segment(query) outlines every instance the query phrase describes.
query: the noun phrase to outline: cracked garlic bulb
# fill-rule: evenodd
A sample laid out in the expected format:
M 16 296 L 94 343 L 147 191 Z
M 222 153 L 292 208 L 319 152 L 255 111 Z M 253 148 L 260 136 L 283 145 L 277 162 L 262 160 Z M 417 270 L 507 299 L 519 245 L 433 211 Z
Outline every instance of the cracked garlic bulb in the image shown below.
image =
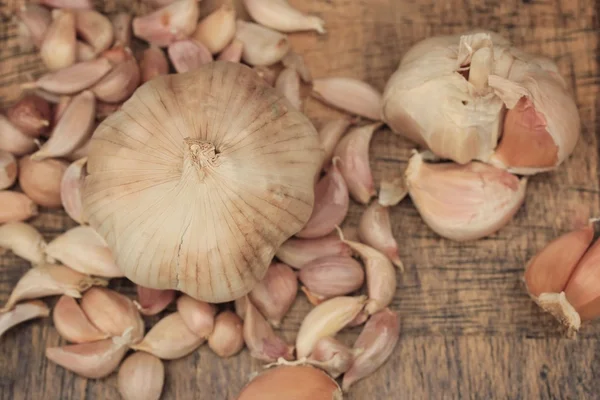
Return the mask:
M 114 254 L 117 264 L 128 278 L 137 284 L 148 288 L 180 290 L 197 299 L 213 303 L 229 301 L 245 295 L 262 279 L 278 247 L 303 227 L 311 215 L 314 198 L 314 181 L 322 156 L 317 134 L 310 121 L 249 68 L 239 64 L 215 62 L 188 73 L 159 77 L 141 86 L 119 110 L 101 123 L 92 137 L 83 192 L 84 213 L 91 226 L 105 239 Z

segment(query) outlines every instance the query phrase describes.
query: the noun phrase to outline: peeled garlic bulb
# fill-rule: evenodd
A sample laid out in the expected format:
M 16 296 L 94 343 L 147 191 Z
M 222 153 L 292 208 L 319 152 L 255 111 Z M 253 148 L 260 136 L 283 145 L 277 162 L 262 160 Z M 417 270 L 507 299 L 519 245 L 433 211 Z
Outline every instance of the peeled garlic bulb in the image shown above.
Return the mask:
M 180 290 L 195 298 L 213 303 L 233 300 L 249 292 L 263 277 L 276 251 L 284 241 L 299 231 L 309 219 L 313 205 L 313 181 L 322 157 L 316 130 L 303 114 L 290 108 L 288 103 L 249 68 L 239 64 L 215 62 L 188 73 L 158 77 L 139 88 L 121 109 L 102 122 L 94 134 L 89 154 L 83 193 L 84 218 L 104 237 L 124 274 L 134 282 L 148 288 Z

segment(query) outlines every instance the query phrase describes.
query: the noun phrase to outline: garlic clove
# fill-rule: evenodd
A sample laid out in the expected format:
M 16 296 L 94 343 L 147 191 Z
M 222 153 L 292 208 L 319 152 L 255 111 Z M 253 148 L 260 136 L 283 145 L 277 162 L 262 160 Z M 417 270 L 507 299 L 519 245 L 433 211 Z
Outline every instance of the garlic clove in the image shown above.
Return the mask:
M 316 16 L 307 15 L 292 7 L 287 0 L 244 0 L 244 4 L 253 20 L 262 25 L 281 32 L 293 32 L 313 30 L 320 34 L 325 34 L 324 21 Z
M 206 339 L 197 336 L 191 331 L 187 327 L 180 314 L 181 313 L 175 312 L 163 318 L 151 328 L 141 342 L 130 347 L 135 350 L 144 351 L 165 360 L 172 360 L 184 357 L 197 349 Z
M 38 300 L 34 300 L 18 304 L 11 310 L 0 314 L 0 339 L 6 331 L 21 323 L 32 319 L 45 317 L 49 316 L 50 312 L 49 308 L 42 302 Z
M 205 64 L 212 62 L 213 60 L 211 53 L 203 44 L 194 40 L 182 40 L 171 43 L 168 47 L 168 52 L 169 58 L 175 69 L 179 73 L 184 73 L 196 69 Z
M 115 103 L 97 102 L 96 107 L 96 121 L 101 121 L 105 119 L 120 109 L 123 103 Z M 90 143 L 87 140 L 86 143 Z
M 0 190 L 6 189 L 10 187 L 15 183 L 18 173 L 18 168 L 16 159 L 13 154 L 7 151 L 0 149 Z
M 341 163 L 338 157 L 333 158 L 333 166 L 327 173 L 327 175 L 320 180 L 315 187 L 315 203 L 311 217 L 305 226 L 296 236 L 303 238 L 316 238 L 325 236 L 334 231 L 336 226 L 340 224 L 345 218 L 348 212 L 349 206 L 349 200 L 348 187 L 340 170 L 344 166 L 338 167 Z
M 569 279 L 564 291 L 567 301 L 578 313 L 582 321 L 586 321 L 594 319 L 600 316 L 600 294 L 598 290 L 600 279 L 600 268 L 598 267 L 600 259 L 600 242 L 596 241 L 589 248 L 583 256 Z
M 320 301 L 337 296 L 346 295 L 360 289 L 364 281 L 364 272 L 362 266 L 355 260 L 348 256 L 328 256 L 316 259 L 308 263 L 299 271 L 298 278 L 310 293 L 318 298 Z
M 92 46 L 80 40 L 77 40 L 76 45 L 76 62 L 82 62 L 94 60 L 96 57 L 96 52 Z
M 38 4 L 47 6 L 53 8 L 79 9 L 93 9 L 93 5 L 91 0 L 35 0 Z
M 23 39 L 27 41 L 31 41 L 36 48 L 39 49 L 43 41 L 48 28 L 52 21 L 50 10 L 36 4 L 28 4 L 23 6 L 16 12 L 19 19 L 19 31 L 24 33 Z
M 306 83 L 312 82 L 312 75 L 305 61 L 303 56 L 291 50 L 281 60 L 284 67 L 294 69 L 299 75 L 302 80 Z
M 124 62 L 131 58 L 132 58 L 132 53 L 131 49 L 120 45 L 116 45 L 104 51 L 100 55 L 100 57 L 105 59 L 109 61 L 113 66 Z
M 387 207 L 396 205 L 402 201 L 408 194 L 408 191 L 404 177 L 398 177 L 393 179 L 387 180 L 385 179 L 381 181 L 380 185 L 380 189 L 378 197 L 378 203 L 383 206 Z
M 52 125 L 55 126 L 58 122 L 66 110 L 72 99 L 72 97 L 68 96 L 60 96 L 59 101 L 55 106 L 54 108 L 53 119 Z
M 352 350 L 334 338 L 332 337 L 322 337 L 316 344 L 309 358 L 306 360 L 308 364 L 322 369 L 328 373 L 334 379 L 347 371 L 351 366 L 354 359 L 354 354 Z
M 175 291 L 171 290 L 163 290 L 147 288 L 137 285 L 137 301 L 133 301 L 141 314 L 148 316 L 156 315 L 168 307 L 169 304 L 172 303 L 175 298 Z
M 389 208 L 381 205 L 377 202 L 372 202 L 363 213 L 360 219 L 358 231 L 359 236 L 362 242 L 372 247 L 387 256 L 397 268 L 403 271 L 404 267 L 398 253 L 398 245 L 396 240 L 393 235 L 390 221 Z
M 43 41 L 40 48 L 40 55 L 42 60 L 48 69 L 52 70 L 56 70 L 70 66 L 76 61 L 76 43 L 75 16 L 72 10 L 65 9 L 63 10 L 52 10 L 53 20 L 47 30 Z
M 60 185 L 64 174 L 68 166 L 66 162 L 56 159 L 47 159 L 40 161 L 33 161 L 30 156 L 24 156 L 19 161 L 19 184 L 26 195 L 39 205 L 47 207 L 56 208 L 61 207 L 60 190 Z
M 165 75 L 169 73 L 169 68 L 168 61 L 162 49 L 152 45 L 142 53 L 140 61 L 141 82 L 144 83 L 160 75 Z
M 0 225 L 0 248 L 4 248 L 8 249 L 18 256 L 27 260 L 33 264 L 40 264 L 45 260 L 44 251 L 46 243 L 40 232 L 31 225 L 20 222 L 11 222 Z
M 50 124 L 50 120 L 51 116 L 50 107 L 47 101 L 35 95 L 26 95 L 6 110 L 6 116 L 11 123 L 15 127 L 23 133 L 31 137 L 36 138 L 46 131 Z
M 196 336 L 207 339 L 213 331 L 215 322 L 215 316 L 217 309 L 214 305 L 198 300 L 184 294 L 177 299 L 177 310 L 185 323 L 189 330 L 193 332 Z
M 134 35 L 139 38 L 159 47 L 165 47 L 175 41 L 184 39 L 193 34 L 196 28 L 199 15 L 199 8 L 197 0 L 177 0 L 147 15 L 134 18 L 132 23 Z
M 132 301 L 125 296 L 107 288 L 93 287 L 85 293 L 81 299 L 81 307 L 93 325 L 97 327 L 101 332 L 108 334 L 113 337 L 122 337 L 129 344 L 134 344 L 140 342 L 144 335 L 144 323 L 136 307 Z
M 0 223 L 4 223 L 22 221 L 26 220 L 34 216 L 38 215 L 38 206 L 28 197 L 22 193 L 6 190 L 0 190 L 0 203 L 2 206 L 0 209 Z
M 211 350 L 219 356 L 223 358 L 231 357 L 241 351 L 244 346 L 243 323 L 239 316 L 230 311 L 223 311 L 216 316 L 213 332 L 208 339 L 208 344 Z
M 313 80 L 313 95 L 320 100 L 333 107 L 376 121 L 381 119 L 380 113 L 381 107 L 381 93 L 369 84 L 353 78 L 337 77 L 330 78 L 322 78 Z
M 352 119 L 348 117 L 331 120 L 324 124 L 319 131 L 319 136 L 321 144 L 321 148 L 324 154 L 321 170 L 330 165 L 334 152 L 337 145 L 344 134 L 353 123 Z
M 0 313 L 11 310 L 19 301 L 63 294 L 77 298 L 81 297 L 81 293 L 84 292 L 94 285 L 100 285 L 104 286 L 108 283 L 105 279 L 91 277 L 87 276 L 61 265 L 41 264 L 27 271 L 19 280 L 13 289 L 4 307 L 0 309 Z
M 77 10 L 75 13 L 75 26 L 77 34 L 94 48 L 95 52 L 98 54 L 107 49 L 112 45 L 114 38 L 113 26 L 110 20 L 101 13 L 94 10 Z
M 237 39 L 233 39 L 229 45 L 224 48 L 218 56 L 216 60 L 225 61 L 239 63 L 242 57 L 244 45 L 241 41 Z
M 243 326 L 243 333 L 244 341 L 249 350 L 252 357 L 265 362 L 273 362 L 281 358 L 292 361 L 293 357 L 294 346 L 289 345 L 281 338 L 275 334 L 270 325 L 253 304 L 251 301 L 246 301 L 246 308 Z
M 140 70 L 136 61 L 127 48 L 127 55 L 125 60 L 112 67 L 112 70 L 99 81 L 90 88 L 98 100 L 111 103 L 115 103 L 123 101 L 130 97 L 139 85 L 141 77 Z
M 328 236 L 316 239 L 302 239 L 292 238 L 283 243 L 278 250 L 276 254 L 277 258 L 288 265 L 295 268 L 300 269 L 305 265 L 312 261 L 322 257 L 331 256 L 349 256 L 353 253 L 349 246 L 339 239 L 336 233 Z
M 236 32 L 235 37 L 243 43 L 243 52 L 242 57 L 243 61 L 252 66 L 269 66 L 281 61 L 290 49 L 290 44 L 287 36 L 263 26 L 250 22 L 243 21 L 238 19 L 236 22 Z
M 53 311 L 53 322 L 55 327 L 62 338 L 70 342 L 77 343 L 84 343 L 107 339 L 109 335 L 100 331 L 98 328 L 93 325 L 75 299 L 71 297 L 62 295 L 56 304 Z
M 499 230 L 511 220 L 525 199 L 526 178 L 520 179 L 503 170 L 478 162 L 473 162 L 462 166 L 451 163 L 440 163 L 436 164 L 424 162 L 421 155 L 415 154 L 410 160 L 406 172 L 406 181 L 411 198 L 423 219 L 433 231 L 446 238 L 459 241 L 473 240 L 487 236 Z
M 141 399 L 148 400 L 159 400 L 163 389 L 165 377 L 165 370 L 162 361 L 158 358 L 150 354 L 143 352 L 135 352 L 124 360 L 119 369 L 118 376 L 118 389 L 123 400 L 137 400 Z
M 68 167 L 63 176 L 61 183 L 61 200 L 63 207 L 68 215 L 74 220 L 79 223 L 83 223 L 81 192 L 85 175 L 85 167 L 87 160 L 87 156 L 74 162 Z
M 298 332 L 296 342 L 296 351 L 298 359 L 309 356 L 313 350 L 315 345 L 321 338 L 334 335 L 342 329 L 357 316 L 364 307 L 367 300 L 366 296 L 359 296 L 355 297 L 336 297 L 328 300 L 318 305 L 309 312 L 303 321 Z
M 368 204 L 369 200 L 376 194 L 372 175 L 369 163 L 369 145 L 374 132 L 382 126 L 381 122 L 351 129 L 339 142 L 333 154 L 341 159 L 340 170 L 345 180 L 351 195 L 353 199 L 362 204 Z
M 14 155 L 19 156 L 30 153 L 37 147 L 34 139 L 24 134 L 18 129 L 2 114 L 0 114 L 0 149 L 8 152 Z
M 213 54 L 221 52 L 232 40 L 235 34 L 236 28 L 236 14 L 234 6 L 229 4 L 224 4 L 199 22 L 195 31 L 191 37 L 205 46 Z
M 286 68 L 279 74 L 275 83 L 275 89 L 291 103 L 296 109 L 301 110 L 302 108 L 302 100 L 300 94 L 300 78 L 298 74 L 295 70 L 290 68 Z
M 248 296 L 244 296 L 239 298 L 234 301 L 234 305 L 236 316 L 237 314 L 242 321 L 245 317 L 246 305 L 247 300 L 248 302 Z
M 297 295 L 298 285 L 296 275 L 290 267 L 282 263 L 271 263 L 263 280 L 256 285 L 248 295 L 253 304 L 268 321 L 272 325 L 276 327 L 280 326 L 282 320 L 289 310 L 293 303 Z
M 353 346 L 357 350 L 363 350 L 355 358 L 349 370 L 344 374 L 342 386 L 344 391 L 348 391 L 355 382 L 368 376 L 375 372 L 390 357 L 399 338 L 400 330 L 400 321 L 397 313 L 393 312 L 386 308 L 370 317 Z
M 277 77 L 277 72 L 274 68 L 263 66 L 256 66 L 252 68 L 260 78 L 269 85 L 269 86 L 274 87 Z
M 133 17 L 131 13 L 125 12 L 119 12 L 111 17 L 112 28 L 114 33 L 114 41 L 116 46 L 131 47 L 132 27 L 132 21 Z
M 47 358 L 51 361 L 83 377 L 97 379 L 107 376 L 117 369 L 118 365 L 125 355 L 127 351 L 127 347 L 114 339 L 106 339 L 98 341 L 87 343 L 76 344 L 59 347 L 51 347 L 47 348 L 45 353 Z
M 83 158 L 87 158 L 89 151 L 91 139 L 90 139 L 81 146 L 68 155 L 68 156 L 65 158 L 71 162 L 74 162 Z M 100 106 L 100 103 L 98 103 L 98 106 Z

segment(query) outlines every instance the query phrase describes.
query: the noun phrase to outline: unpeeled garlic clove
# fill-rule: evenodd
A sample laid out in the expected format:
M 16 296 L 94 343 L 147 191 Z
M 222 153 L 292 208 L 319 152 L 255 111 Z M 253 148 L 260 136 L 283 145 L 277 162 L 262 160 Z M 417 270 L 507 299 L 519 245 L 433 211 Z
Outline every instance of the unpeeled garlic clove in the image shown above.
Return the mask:
M 496 232 L 510 221 L 524 201 L 527 178 L 520 179 L 501 169 L 475 161 L 465 165 L 449 163 L 425 163 L 420 154 L 416 154 L 410 159 L 406 172 L 406 181 L 410 196 L 423 219 L 430 228 L 440 235 L 449 239 L 461 241 L 478 239 Z
M 90 61 L 96 58 L 96 52 L 94 48 L 90 45 L 80 40 L 77 40 L 76 45 L 76 61 L 81 62 Z
M 288 265 L 281 263 L 272 263 L 269 267 L 261 282 L 257 283 L 248 296 L 254 305 L 269 322 L 272 326 L 279 327 L 283 318 L 287 313 L 296 298 L 298 287 L 296 275 L 292 269 Z
M 348 391 L 353 383 L 370 375 L 383 365 L 392 353 L 399 338 L 400 330 L 400 321 L 397 314 L 386 308 L 371 316 L 367 322 L 353 346 L 354 350 L 362 350 L 355 358 L 349 370 L 344 374 L 342 386 L 344 391 Z
M 118 389 L 123 400 L 159 400 L 164 386 L 165 372 L 163 363 L 160 359 L 150 354 L 143 352 L 135 352 L 124 360 L 119 369 L 118 376 Z
M 93 287 L 85 293 L 81 299 L 81 307 L 91 322 L 95 326 L 101 331 L 113 337 L 122 337 L 128 344 L 140 342 L 144 335 L 144 323 L 135 305 L 128 297 L 107 288 Z
M 203 44 L 198 42 L 195 40 L 181 40 L 170 44 L 168 47 L 168 52 L 169 58 L 175 69 L 179 73 L 184 73 L 196 69 L 205 64 L 212 62 L 213 60 L 211 53 Z
M 177 309 L 189 330 L 193 332 L 196 336 L 207 339 L 213 331 L 215 322 L 215 315 L 217 311 L 216 307 L 212 304 L 201 301 L 184 294 L 177 299 Z
M 320 304 L 310 311 L 303 321 L 298 332 L 296 343 L 296 351 L 298 359 L 309 356 L 313 350 L 315 345 L 321 338 L 334 335 L 342 329 L 358 315 L 364 307 L 367 299 L 365 295 L 355 297 L 335 297 Z
M 298 74 L 295 70 L 290 68 L 286 68 L 279 74 L 275 83 L 275 89 L 289 101 L 296 109 L 301 110 L 302 108 L 302 100 L 300 96 L 300 78 Z
M 75 299 L 68 296 L 62 295 L 56 304 L 53 311 L 53 322 L 55 327 L 62 338 L 70 342 L 77 343 L 86 343 L 106 339 L 109 335 L 100 331 L 97 327 L 93 325 Z
M 325 34 L 324 21 L 316 16 L 307 15 L 294 8 L 285 0 L 244 0 L 244 4 L 252 19 L 265 26 L 281 32 L 293 32 L 313 30 L 320 34 Z
M 111 17 L 111 21 L 114 34 L 114 41 L 117 46 L 130 47 L 131 43 L 132 31 L 132 20 L 133 18 L 131 14 L 127 12 L 119 12 Z
M 52 70 L 56 70 L 70 66 L 76 61 L 76 43 L 75 16 L 72 10 L 55 10 L 52 12 L 53 20 L 45 33 L 45 37 L 40 48 L 40 55 L 42 60 L 48 69 Z
M 6 110 L 6 116 L 13 126 L 14 126 L 23 133 L 31 137 L 36 138 L 46 131 L 50 124 L 50 120 L 51 116 L 50 107 L 47 101 L 35 95 L 26 95 Z
M 62 205 L 60 197 L 60 186 L 62 178 L 68 166 L 65 161 L 54 159 L 48 159 L 41 161 L 33 161 L 30 156 L 24 156 L 19 161 L 19 183 L 25 194 L 38 204 L 42 206 L 56 208 Z
M 303 56 L 291 50 L 281 60 L 284 67 L 294 69 L 299 75 L 302 80 L 307 83 L 312 82 L 312 75 L 307 65 L 306 64 Z
M 321 170 L 330 164 L 333 157 L 334 151 L 341 138 L 348 129 L 353 123 L 353 119 L 346 117 L 329 121 L 323 125 L 319 131 L 319 137 L 321 145 L 321 149 L 323 150 L 323 160 Z
M 83 216 L 81 196 L 81 192 L 85 176 L 85 168 L 87 160 L 87 156 L 74 162 L 68 167 L 63 176 L 61 183 L 61 200 L 63 207 L 68 215 L 74 220 L 79 223 L 83 223 Z
M 0 314 L 0 339 L 4 334 L 4 333 L 13 327 L 23 322 L 36 318 L 40 318 L 49 316 L 50 312 L 49 308 L 42 302 L 38 300 L 31 301 L 18 304 L 11 310 Z
M 236 15 L 235 8 L 229 4 L 224 4 L 199 22 L 195 31 L 191 37 L 197 41 L 205 45 L 208 50 L 213 54 L 221 52 L 232 40 L 235 34 L 236 28 Z
M 70 103 L 72 99 L 72 97 L 68 96 L 61 96 L 58 103 L 56 104 L 54 108 L 53 121 L 53 125 L 56 125 L 64 113 L 66 109 Z
M 309 220 L 301 231 L 295 235 L 301 238 L 316 238 L 326 236 L 335 230 L 336 226 L 340 224 L 345 218 L 348 212 L 349 206 L 349 200 L 348 187 L 344 178 L 340 170 L 344 166 L 338 167 L 341 163 L 340 159 L 336 157 L 333 161 L 333 166 L 327 173 L 327 175 L 320 180 L 315 187 L 315 198 L 313 211 Z
M 10 250 L 16 255 L 27 260 L 33 264 L 40 264 L 45 260 L 44 251 L 46 243 L 40 232 L 31 225 L 20 222 L 10 222 L 0 226 L 0 248 L 5 248 Z
M 136 284 L 137 292 L 137 299 L 134 303 L 141 314 L 148 316 L 156 315 L 168 307 L 168 306 L 175 298 L 175 290 L 164 290 L 147 288 L 137 285 Z
M 300 269 L 305 265 L 314 260 L 322 257 L 331 256 L 349 256 L 353 253 L 349 246 L 340 240 L 337 234 L 334 234 L 316 239 L 301 239 L 293 238 L 289 239 L 281 245 L 276 254 L 277 258 L 283 262 L 295 268 Z
M 87 378 L 98 379 L 109 375 L 117 368 L 127 351 L 127 346 L 121 343 L 115 338 L 111 339 L 106 339 L 94 342 L 47 348 L 45 353 L 47 358 L 51 361 L 79 375 Z
M 7 151 L 0 149 L 0 190 L 6 189 L 10 187 L 15 183 L 18 173 L 17 161 L 13 154 Z
M 162 359 L 169 360 L 177 359 L 185 356 L 191 353 L 199 347 L 206 339 L 199 337 L 189 330 L 182 318 L 180 313 L 176 312 L 165 317 L 152 327 L 140 343 L 130 346 L 133 350 L 144 351 Z
M 20 21 L 19 24 L 19 31 L 23 36 L 23 40 L 32 42 L 35 47 L 39 49 L 43 41 L 48 28 L 52 21 L 51 12 L 47 9 L 35 4 L 26 4 L 28 5 L 23 5 L 19 11 L 17 11 L 17 15 Z
M 322 337 L 316 344 L 310 356 L 306 361 L 309 364 L 320 368 L 326 371 L 334 379 L 338 377 L 349 369 L 354 359 L 354 352 L 348 347 L 334 338 L 332 337 Z
M 34 299 L 48 296 L 65 294 L 65 295 L 77 298 L 81 297 L 81 293 L 84 292 L 94 285 L 106 285 L 107 281 L 103 279 L 90 277 L 82 274 L 62 265 L 42 264 L 27 271 L 19 280 L 15 286 L 4 307 L 0 309 L 0 313 L 11 310 L 18 301 L 29 299 Z
M 353 199 L 362 204 L 368 204 L 369 200 L 376 194 L 373 179 L 369 162 L 369 145 L 374 132 L 382 126 L 382 123 L 375 123 L 365 126 L 353 128 L 340 140 L 335 149 L 334 156 L 340 157 L 340 170 L 345 180 L 351 195 Z
M 144 83 L 158 76 L 168 74 L 169 70 L 168 62 L 163 50 L 155 46 L 151 46 L 143 52 L 140 60 L 141 82 Z
M 2 114 L 0 114 L 0 150 L 3 150 L 18 156 L 26 154 L 34 150 L 36 146 L 34 139 L 24 134 L 18 129 Z
M 238 315 L 230 311 L 226 310 L 218 314 L 215 320 L 213 332 L 208 339 L 208 344 L 211 350 L 221 357 L 224 358 L 230 357 L 238 353 L 244 346 L 243 323 Z
M 380 92 L 367 83 L 353 78 L 337 77 L 323 78 L 313 80 L 313 95 L 320 100 L 336 108 L 376 121 L 381 120 L 381 108 L 382 96 Z
M 244 341 L 249 350 L 252 357 L 265 362 L 273 362 L 281 358 L 292 361 L 293 357 L 294 346 L 289 345 L 281 338 L 275 334 L 271 326 L 252 303 L 253 302 L 247 300 L 245 315 L 243 326 L 243 333 Z
M 32 217 L 38 215 L 38 206 L 29 197 L 22 193 L 8 190 L 0 190 L 0 203 L 2 206 L 0 209 L 0 223 L 23 221 Z
M 287 36 L 255 23 L 237 20 L 236 25 L 236 38 L 243 43 L 243 52 L 242 57 L 243 61 L 253 66 L 270 66 L 280 61 L 287 54 L 290 49 L 290 44 Z
M 90 89 L 94 94 L 98 100 L 111 103 L 115 103 L 123 101 L 130 97 L 138 86 L 140 82 L 140 71 L 136 59 L 131 55 L 131 51 L 127 49 L 127 55 L 125 61 L 121 62 L 114 66 L 111 71 L 95 84 Z
M 600 258 L 600 242 L 596 241 L 589 248 L 578 264 L 571 276 L 564 290 L 565 297 L 569 303 L 578 313 L 582 321 L 586 321 L 594 319 L 600 316 L 600 293 L 598 284 L 600 281 L 600 270 L 599 266 Z
M 389 208 L 381 205 L 377 202 L 372 202 L 363 213 L 360 219 L 358 230 L 359 236 L 362 242 L 374 248 L 388 257 L 396 267 L 403 271 L 404 267 L 398 253 L 398 245 L 396 240 L 393 235 L 390 221 Z
M 362 266 L 355 260 L 348 256 L 328 256 L 313 260 L 302 267 L 298 274 L 298 278 L 305 287 L 303 289 L 313 304 L 318 304 L 326 299 L 351 293 L 359 289 L 362 285 L 364 281 L 364 272 Z
M 197 0 L 178 0 L 145 16 L 137 17 L 133 19 L 133 32 L 135 36 L 148 42 L 153 45 L 164 47 L 175 41 L 184 39 L 191 35 L 195 30 L 199 15 L 199 9 Z
M 109 48 L 112 44 L 114 39 L 114 35 L 112 23 L 106 16 L 94 10 L 77 10 L 75 13 L 75 26 L 77 34 L 93 47 L 97 54 Z
M 93 5 L 91 0 L 36 0 L 37 3 L 43 5 L 53 8 L 80 9 L 93 9 Z
M 380 189 L 377 201 L 381 205 L 386 207 L 393 206 L 397 205 L 401 201 L 408 195 L 408 191 L 404 177 L 398 177 L 389 180 L 383 179 L 380 184 Z
M 224 48 L 218 56 L 216 61 L 224 61 L 240 63 L 242 57 L 244 45 L 240 40 L 234 39 L 228 46 Z

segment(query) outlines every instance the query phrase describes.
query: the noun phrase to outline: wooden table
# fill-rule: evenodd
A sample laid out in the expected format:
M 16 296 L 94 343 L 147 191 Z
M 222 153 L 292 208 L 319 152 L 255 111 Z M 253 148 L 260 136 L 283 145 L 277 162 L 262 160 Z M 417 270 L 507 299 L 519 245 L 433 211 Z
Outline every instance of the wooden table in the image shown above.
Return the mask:
M 348 399 L 433 399 L 452 398 L 503 399 L 598 398 L 600 394 L 600 322 L 584 324 L 576 341 L 564 338 L 553 318 L 541 312 L 528 298 L 521 280 L 525 262 L 546 242 L 600 212 L 598 169 L 600 91 L 600 10 L 594 0 L 492 0 L 484 1 L 462 0 L 291 0 L 298 8 L 321 16 L 327 23 L 328 35 L 292 34 L 295 49 L 304 54 L 316 77 L 338 75 L 364 79 L 381 90 L 405 51 L 417 41 L 431 35 L 459 32 L 470 28 L 483 27 L 496 30 L 527 51 L 541 53 L 552 58 L 573 87 L 583 124 L 582 137 L 572 157 L 556 171 L 531 178 L 525 204 L 511 223 L 494 236 L 476 242 L 460 244 L 441 239 L 425 226 L 409 199 L 393 209 L 394 231 L 407 272 L 400 276 L 397 295 L 392 306 L 403 318 L 402 336 L 390 361 L 371 377 L 355 385 Z M 82 379 L 44 359 L 43 348 L 63 343 L 49 319 L 27 323 L 0 338 L 0 400 L 39 399 L 118 399 L 115 375 L 100 381 Z M 164 399 L 233 399 L 250 375 L 262 366 L 246 352 L 222 361 L 205 346 L 185 359 L 168 362 Z M 17 85 L 26 73 L 37 75 L 43 71 L 35 54 L 18 54 L 15 25 L 8 21 L 19 1 L 9 0 L 0 6 L 2 17 L 0 28 L 0 104 L 18 96 Z M 370 157 L 376 180 L 397 174 L 405 167 L 412 144 L 384 129 L 375 135 Z M 0 257 L 0 303 L 4 302 L 21 274 L 29 268 L 27 263 L 7 253 Z M 46 211 L 32 222 L 50 239 L 73 224 L 62 212 Z M 282 334 L 292 342 L 309 305 L 301 294 L 282 327 Z M 310 99 L 305 109 L 317 126 L 338 113 Z M 351 207 L 348 225 L 356 224 L 362 208 L 355 204 Z M 360 330 L 354 329 L 339 335 L 345 342 L 352 343 Z M 109 12 L 119 8 L 114 0 L 100 6 Z M 131 291 L 128 283 L 115 282 Z M 213 7 L 203 2 L 204 11 Z

